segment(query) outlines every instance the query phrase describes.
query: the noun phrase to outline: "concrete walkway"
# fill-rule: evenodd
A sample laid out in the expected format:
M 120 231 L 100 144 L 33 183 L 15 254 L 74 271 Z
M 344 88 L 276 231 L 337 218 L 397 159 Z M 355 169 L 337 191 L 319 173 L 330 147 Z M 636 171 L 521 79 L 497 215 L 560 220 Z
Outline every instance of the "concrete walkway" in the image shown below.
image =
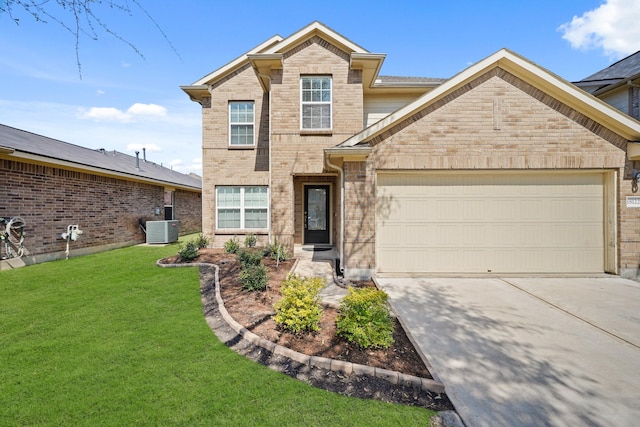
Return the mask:
M 638 426 L 640 417 L 640 284 L 614 277 L 582 279 L 518 278 L 514 279 L 484 278 L 382 278 L 377 281 L 389 295 L 391 304 L 419 349 L 430 363 L 434 375 L 445 384 L 447 393 L 467 427 L 486 426 Z
M 326 279 L 327 285 L 321 292 L 322 301 L 326 304 L 337 307 L 343 297 L 347 294 L 347 290 L 337 285 L 334 280 L 334 261 L 338 258 L 338 254 L 335 248 L 329 248 L 329 250 L 314 250 L 313 245 L 306 245 L 304 246 L 296 246 L 294 249 L 294 257 L 298 260 L 295 268 L 294 273 L 301 276 L 314 277 L 322 277 Z

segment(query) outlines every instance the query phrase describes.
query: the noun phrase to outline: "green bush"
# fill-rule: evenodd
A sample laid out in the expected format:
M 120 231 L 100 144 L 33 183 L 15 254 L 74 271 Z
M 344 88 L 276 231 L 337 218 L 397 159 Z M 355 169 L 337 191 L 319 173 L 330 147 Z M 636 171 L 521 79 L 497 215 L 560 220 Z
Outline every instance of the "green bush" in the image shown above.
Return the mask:
M 236 254 L 239 250 L 240 249 L 240 245 L 236 237 L 233 237 L 233 238 L 229 240 L 224 243 L 224 249 L 225 253 Z
M 195 242 L 189 240 L 184 246 L 180 245 L 179 249 L 178 254 L 181 260 L 186 261 L 191 261 L 196 258 L 197 258 L 198 254 L 198 248 Z
M 320 329 L 319 325 L 323 310 L 320 304 L 320 291 L 326 284 L 325 279 L 317 277 L 303 277 L 296 275 L 290 274 L 283 283 L 281 289 L 282 298 L 274 305 L 276 313 L 274 317 L 274 321 L 283 328 L 295 333 L 306 331 L 317 331 Z
M 196 239 L 195 243 L 198 249 L 200 249 L 208 247 L 209 243 L 209 239 L 201 233 L 200 233 Z
M 250 265 L 259 265 L 262 261 L 263 257 L 263 253 L 261 250 L 254 248 L 243 248 L 238 250 L 236 254 L 237 259 L 241 264 L 243 268 Z
M 373 288 L 357 288 L 349 287 L 349 293 L 344 298 L 340 305 L 340 313 L 336 320 L 337 334 L 344 337 L 350 342 L 354 342 L 363 348 L 377 347 L 386 348 L 393 344 L 394 322 L 390 315 L 390 310 L 387 302 L 389 297 L 384 291 Z
M 265 255 L 270 257 L 276 261 L 287 261 L 290 257 L 289 246 L 279 243 L 275 238 L 274 242 L 268 245 L 265 250 Z
M 253 233 L 246 235 L 244 243 L 246 248 L 252 248 L 256 246 L 257 242 L 257 238 Z
M 261 262 L 257 265 L 248 265 L 241 270 L 240 279 L 242 283 L 242 287 L 250 291 L 263 291 L 266 289 L 268 282 L 268 268 Z

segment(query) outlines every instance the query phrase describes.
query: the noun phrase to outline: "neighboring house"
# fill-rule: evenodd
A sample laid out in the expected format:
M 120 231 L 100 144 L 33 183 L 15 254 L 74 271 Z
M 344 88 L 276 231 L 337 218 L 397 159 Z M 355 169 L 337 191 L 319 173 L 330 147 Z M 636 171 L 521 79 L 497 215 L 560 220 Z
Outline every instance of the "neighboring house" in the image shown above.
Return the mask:
M 503 49 L 447 80 L 381 77 L 379 73 L 385 56 L 368 51 L 316 21 L 287 38 L 274 37 L 182 90 L 203 106 L 203 231 L 216 246 L 233 237 L 253 232 L 262 239 L 290 244 L 329 244 L 338 248 L 341 269 L 348 278 L 365 278 L 375 274 L 587 274 L 616 273 L 635 277 L 640 263 L 640 224 L 632 187 L 633 166 L 625 154 L 630 141 L 640 141 L 640 123 L 518 55 Z
M 26 224 L 26 237 L 24 243 L 27 253 L 21 260 L 28 264 L 66 257 L 66 241 L 60 237 L 70 225 L 78 225 L 83 233 L 80 239 L 70 243 L 72 256 L 146 242 L 145 235 L 138 221 L 173 219 L 178 220 L 179 234 L 201 232 L 201 178 L 183 174 L 141 158 L 103 149 L 92 150 L 0 124 L 0 217 L 22 216 Z
M 611 105 L 636 119 L 640 119 L 640 51 L 624 58 L 608 67 L 593 74 L 574 84 Z

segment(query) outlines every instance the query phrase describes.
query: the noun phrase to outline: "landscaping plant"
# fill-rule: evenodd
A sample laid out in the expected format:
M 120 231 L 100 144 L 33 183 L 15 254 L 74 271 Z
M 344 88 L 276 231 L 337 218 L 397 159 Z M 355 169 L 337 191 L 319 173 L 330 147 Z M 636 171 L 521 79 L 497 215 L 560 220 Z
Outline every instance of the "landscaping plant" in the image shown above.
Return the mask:
M 224 249 L 225 253 L 236 254 L 240 249 L 240 244 L 235 236 L 233 238 L 229 240 L 224 243 Z
M 319 331 L 319 324 L 323 311 L 320 301 L 320 290 L 325 287 L 326 283 L 325 279 L 317 277 L 302 277 L 294 274 L 290 274 L 281 286 L 281 291 L 282 297 L 274 306 L 276 313 L 274 317 L 274 321 L 283 328 L 295 333 L 307 331 Z
M 249 265 L 259 265 L 262 261 L 263 257 L 263 253 L 261 250 L 254 248 L 243 248 L 238 251 L 236 255 L 237 259 L 240 263 L 243 269 Z
M 200 233 L 197 238 L 196 237 L 195 243 L 198 249 L 200 249 L 208 247 L 209 243 L 209 239 L 201 233 Z
M 256 246 L 257 242 L 257 238 L 253 233 L 249 234 L 245 237 L 245 247 L 250 248 L 252 248 Z
M 197 244 L 193 241 L 188 241 L 185 245 L 180 244 L 180 248 L 178 252 L 179 257 L 184 261 L 191 261 L 198 257 L 198 248 Z
M 393 344 L 393 334 L 394 326 L 387 301 L 389 296 L 383 291 L 373 288 L 357 288 L 349 287 L 349 293 L 344 298 L 340 305 L 340 313 L 336 320 L 337 334 L 346 338 L 349 342 L 353 342 L 364 348 L 377 347 L 386 348 Z
M 268 268 L 261 262 L 257 265 L 247 265 L 243 267 L 240 274 L 240 278 L 243 288 L 250 291 L 263 291 L 267 288 L 268 280 Z
M 278 240 L 274 238 L 274 242 L 268 245 L 265 250 L 265 255 L 270 257 L 277 262 L 286 261 L 290 258 L 289 250 L 288 246 L 278 242 Z

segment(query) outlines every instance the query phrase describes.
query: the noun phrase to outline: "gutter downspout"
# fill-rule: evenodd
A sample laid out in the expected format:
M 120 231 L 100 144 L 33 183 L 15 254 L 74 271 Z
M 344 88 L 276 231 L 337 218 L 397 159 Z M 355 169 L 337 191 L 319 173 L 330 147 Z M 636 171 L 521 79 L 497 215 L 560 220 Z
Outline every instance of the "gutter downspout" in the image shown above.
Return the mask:
M 342 168 L 338 166 L 331 163 L 328 156 L 325 156 L 325 163 L 328 168 L 338 171 L 340 178 L 340 242 L 339 252 L 340 266 L 340 272 L 344 277 L 344 264 L 343 260 L 344 242 L 344 232 L 345 228 L 344 221 L 344 214 L 345 210 L 344 203 L 345 198 L 344 191 L 345 187 L 344 180 L 344 172 Z

